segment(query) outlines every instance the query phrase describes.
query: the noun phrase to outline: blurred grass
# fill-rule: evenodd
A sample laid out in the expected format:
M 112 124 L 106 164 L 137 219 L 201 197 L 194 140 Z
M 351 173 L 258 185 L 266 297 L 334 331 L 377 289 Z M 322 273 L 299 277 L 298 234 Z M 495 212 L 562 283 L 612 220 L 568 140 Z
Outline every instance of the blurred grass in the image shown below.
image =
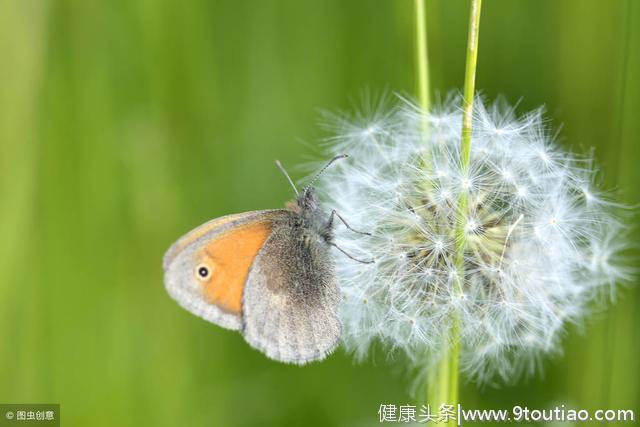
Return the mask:
M 372 363 L 357 366 L 341 351 L 323 363 L 301 368 L 274 364 L 249 348 L 239 335 L 214 327 L 179 309 L 164 293 L 160 263 L 163 252 L 177 236 L 209 218 L 231 212 L 281 206 L 291 191 L 272 163 L 278 157 L 289 167 L 316 153 L 305 142 L 317 139 L 318 108 L 348 109 L 363 90 L 411 93 L 415 91 L 412 1 L 258 1 L 93 0 L 10 0 L 0 3 L 0 327 L 0 402 L 61 402 L 64 426 L 291 425 L 347 426 L 376 424 L 379 403 L 411 403 L 406 387 L 411 379 L 395 374 L 379 352 Z M 503 94 L 513 103 L 522 97 L 520 112 L 546 103 L 553 127 L 563 125 L 560 141 L 581 152 L 593 147 L 607 184 L 631 204 L 639 202 L 638 182 L 640 91 L 640 6 L 633 0 L 493 0 L 484 3 L 477 86 L 490 98 Z M 620 290 L 615 307 L 596 315 L 581 334 L 570 330 L 564 357 L 544 361 L 545 375 L 513 387 L 479 390 L 468 384 L 461 392 L 466 407 L 507 408 L 516 404 L 539 408 L 558 403 L 587 408 L 630 408 L 639 411 L 640 293 L 634 288 Z M 432 87 L 444 92 L 462 85 L 467 16 L 467 2 L 427 1 Z

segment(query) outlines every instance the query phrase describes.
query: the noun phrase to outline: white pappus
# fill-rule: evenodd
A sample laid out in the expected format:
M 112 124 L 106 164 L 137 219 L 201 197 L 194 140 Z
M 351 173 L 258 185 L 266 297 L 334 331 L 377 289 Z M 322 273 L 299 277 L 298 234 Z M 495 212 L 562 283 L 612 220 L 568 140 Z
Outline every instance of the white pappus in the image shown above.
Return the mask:
M 541 354 L 559 350 L 559 339 L 567 323 L 579 321 L 588 311 L 591 301 L 612 292 L 615 284 L 629 273 L 618 261 L 617 254 L 626 247 L 623 224 L 613 215 L 615 205 L 605 199 L 594 185 L 595 174 L 591 160 L 562 150 L 545 127 L 541 109 L 517 118 L 512 109 L 499 103 L 485 105 L 479 96 L 475 101 L 470 164 L 464 173 L 460 163 L 461 98 L 453 95 L 429 113 L 405 100 L 392 109 L 381 108 L 367 117 L 333 118 L 334 134 L 325 143 L 327 157 L 347 153 L 352 159 L 329 168 L 319 187 L 326 205 L 336 209 L 353 227 L 373 233 L 372 237 L 353 234 L 344 227 L 336 227 L 336 239 L 344 250 L 361 258 L 373 258 L 374 264 L 360 264 L 340 254 L 336 254 L 337 273 L 342 295 L 340 314 L 344 326 L 343 337 L 345 346 L 362 359 L 375 341 L 406 354 L 417 363 L 435 362 L 452 340 L 449 324 L 453 314 L 459 319 L 460 367 L 469 377 L 485 384 L 497 377 L 510 382 L 524 371 L 530 371 Z M 455 230 L 462 217 L 465 225 L 464 277 L 461 290 L 457 280 Z M 464 191 L 469 201 L 464 212 L 459 212 L 458 199 Z

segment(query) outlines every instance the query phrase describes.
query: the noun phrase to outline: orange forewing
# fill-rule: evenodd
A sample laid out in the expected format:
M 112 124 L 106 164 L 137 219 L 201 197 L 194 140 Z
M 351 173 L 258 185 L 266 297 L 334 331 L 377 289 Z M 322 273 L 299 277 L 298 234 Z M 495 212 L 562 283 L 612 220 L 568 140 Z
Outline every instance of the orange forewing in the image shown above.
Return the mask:
M 173 245 L 165 256 L 164 265 L 166 269 L 170 262 L 183 250 L 188 246 L 211 231 L 222 226 L 227 223 L 237 220 L 254 213 L 253 211 L 244 213 L 229 215 L 212 220 L 202 225 L 181 238 Z
M 210 267 L 212 271 L 208 280 L 203 281 L 203 293 L 206 300 L 216 305 L 227 312 L 240 315 L 242 308 L 242 298 L 244 285 L 253 261 L 262 246 L 271 233 L 271 221 L 256 221 L 233 228 L 219 236 L 203 247 L 201 261 Z

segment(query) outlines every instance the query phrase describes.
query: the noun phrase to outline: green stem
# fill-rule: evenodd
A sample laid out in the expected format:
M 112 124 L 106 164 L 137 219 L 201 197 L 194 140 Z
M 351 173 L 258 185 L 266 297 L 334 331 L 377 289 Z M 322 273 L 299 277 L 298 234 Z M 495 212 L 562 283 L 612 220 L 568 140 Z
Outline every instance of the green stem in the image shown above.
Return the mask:
M 453 405 L 457 405 L 459 402 L 459 366 L 460 346 L 460 342 L 459 338 L 460 334 L 460 318 L 456 315 L 452 317 L 451 335 L 454 339 L 449 350 L 449 384 L 448 402 Z M 450 425 L 457 425 L 454 420 Z
M 470 159 L 473 110 L 473 106 L 475 90 L 475 81 L 478 46 L 481 4 L 481 0 L 472 0 L 469 28 L 466 62 L 464 91 L 462 129 L 461 134 L 461 165 L 462 175 L 465 180 L 468 172 Z M 463 190 L 460 195 L 458 202 L 458 218 L 456 231 L 455 235 L 456 239 L 456 265 L 458 273 L 458 292 L 463 293 L 462 284 L 464 277 L 464 255 L 466 243 L 466 236 L 465 232 L 467 216 L 468 198 L 467 192 Z
M 427 39 L 426 0 L 414 0 L 415 20 L 415 36 L 416 40 L 415 44 L 416 48 L 417 92 L 419 105 L 424 114 L 428 113 L 430 106 L 430 90 L 428 66 Z M 425 115 L 421 121 L 421 135 L 422 139 L 425 144 L 421 159 L 421 167 L 426 171 L 431 171 L 431 157 L 429 148 L 426 144 L 429 134 L 429 124 Z M 432 190 L 430 183 L 426 180 L 422 185 L 425 193 L 430 194 Z
M 417 85 L 418 102 L 423 112 L 427 113 L 430 107 L 428 62 L 427 45 L 426 14 L 426 0 L 414 0 L 415 20 Z M 428 373 L 427 394 L 426 401 L 431 407 L 434 412 L 438 410 L 440 404 L 447 403 L 450 391 L 450 381 L 451 375 L 449 361 L 449 357 L 442 357 L 436 366 Z M 427 170 L 430 166 L 429 150 L 425 149 L 422 157 L 421 166 Z M 428 123 L 426 119 L 421 124 L 423 138 L 426 144 L 429 131 Z M 425 181 L 424 186 L 424 191 L 428 193 L 431 189 L 429 183 Z
M 433 414 L 442 416 L 444 412 L 441 405 L 452 405 L 453 413 L 457 415 L 457 405 L 459 402 L 459 356 L 460 352 L 459 333 L 459 316 L 452 316 L 450 325 L 451 331 L 450 335 L 453 339 L 450 346 L 443 351 L 436 365 L 433 366 L 428 376 L 427 401 Z M 452 418 L 443 423 L 444 417 L 433 425 L 453 426 L 457 426 L 457 420 Z
M 472 0 L 469 27 L 465 73 L 464 94 L 464 104 L 462 130 L 462 149 L 461 158 L 463 170 L 465 173 L 468 168 L 470 157 L 471 141 L 472 121 L 473 105 L 475 90 L 475 83 L 478 47 L 481 4 L 481 0 Z
M 433 410 L 438 410 L 441 404 L 454 405 L 454 410 L 459 401 L 459 366 L 460 344 L 460 321 L 458 313 L 454 313 L 451 318 L 450 331 L 451 340 L 450 345 L 435 368 L 431 376 L 431 384 L 429 388 L 429 400 Z M 461 167 L 463 178 L 468 174 L 470 159 L 474 94 L 478 47 L 481 0 L 471 0 L 471 7 L 465 73 L 463 115 L 461 137 Z M 455 232 L 456 266 L 458 276 L 456 293 L 462 296 L 465 273 L 464 268 L 464 258 L 466 243 L 465 229 L 467 224 L 468 194 L 462 190 L 458 202 L 458 218 Z M 456 426 L 456 419 L 448 420 L 448 425 Z
M 429 79 L 428 66 L 427 43 L 426 18 L 426 11 L 425 0 L 414 0 L 416 23 L 416 52 L 417 74 L 417 85 L 418 99 L 421 107 L 427 112 L 430 106 L 429 89 Z

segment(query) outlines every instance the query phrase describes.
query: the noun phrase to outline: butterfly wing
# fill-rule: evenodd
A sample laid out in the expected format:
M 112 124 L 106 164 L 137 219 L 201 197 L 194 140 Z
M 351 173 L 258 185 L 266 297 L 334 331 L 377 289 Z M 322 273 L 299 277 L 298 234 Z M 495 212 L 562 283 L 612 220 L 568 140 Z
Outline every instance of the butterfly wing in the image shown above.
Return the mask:
M 284 210 L 267 210 L 230 215 L 215 219 L 204 224 L 191 231 L 174 243 L 164 256 L 165 286 L 169 295 L 190 312 L 206 320 L 229 329 L 236 330 L 241 328 L 243 290 L 253 261 L 272 231 L 274 219 L 283 214 Z
M 289 218 L 284 215 L 274 224 L 273 230 L 254 262 L 244 289 L 242 333 L 249 344 L 261 351 L 271 358 L 283 362 L 301 364 L 322 359 L 336 347 L 341 334 L 341 325 L 337 315 L 338 291 L 328 245 L 314 231 L 295 225 L 295 213 L 285 211 Z

